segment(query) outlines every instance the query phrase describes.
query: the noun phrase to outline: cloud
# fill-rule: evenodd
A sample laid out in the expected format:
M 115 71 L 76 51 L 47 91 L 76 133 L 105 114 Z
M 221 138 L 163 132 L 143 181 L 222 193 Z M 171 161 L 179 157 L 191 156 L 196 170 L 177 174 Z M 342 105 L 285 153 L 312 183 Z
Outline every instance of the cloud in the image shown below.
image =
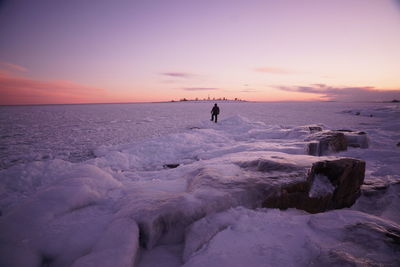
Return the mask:
M 245 90 L 241 90 L 240 92 L 247 93 L 259 92 L 257 91 L 259 90 L 251 89 L 243 89 Z
M 0 105 L 10 105 L 33 104 L 54 104 L 77 103 L 81 103 L 106 102 L 106 90 L 89 86 L 83 85 L 69 81 L 39 81 L 9 74 L 10 73 L 0 72 Z
M 285 91 L 294 92 L 314 94 L 319 95 L 323 99 L 329 100 L 344 101 L 386 101 L 394 99 L 400 99 L 400 89 L 395 90 L 377 89 L 379 88 L 365 86 L 363 87 L 334 87 L 323 84 L 313 84 L 309 86 L 276 86 L 275 88 Z
M 199 87 L 189 87 L 187 88 L 182 88 L 182 90 L 191 91 L 212 91 L 219 90 L 219 88 L 215 88 Z
M 28 69 L 22 66 L 15 64 L 7 62 L 0 62 L 0 67 L 5 68 L 8 70 L 22 72 L 27 72 L 28 70 Z M 5 71 L 4 69 L 3 72 Z
M 194 76 L 194 75 L 190 73 L 180 72 L 164 72 L 162 73 L 161 74 L 161 75 L 168 76 L 168 77 L 181 78 L 190 78 Z
M 277 74 L 295 74 L 299 72 L 288 69 L 276 67 L 266 66 L 268 67 L 259 67 L 254 69 L 254 71 L 262 73 Z

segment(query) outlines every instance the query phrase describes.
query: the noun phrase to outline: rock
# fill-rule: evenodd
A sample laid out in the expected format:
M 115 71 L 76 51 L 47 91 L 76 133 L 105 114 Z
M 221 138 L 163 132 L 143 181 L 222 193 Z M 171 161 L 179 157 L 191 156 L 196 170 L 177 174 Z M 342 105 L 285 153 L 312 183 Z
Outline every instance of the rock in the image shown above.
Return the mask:
M 362 148 L 364 149 L 369 147 L 369 141 L 367 133 L 362 131 L 342 130 L 336 130 L 344 133 L 347 143 L 348 146 L 353 147 Z
M 391 184 L 386 182 L 379 180 L 381 179 L 376 179 L 374 180 L 364 181 L 364 183 L 362 186 L 362 194 L 369 197 L 374 196 L 385 194 L 390 185 Z
M 346 227 L 346 241 L 350 241 L 360 245 L 369 246 L 373 247 L 377 245 L 383 245 L 380 243 L 384 243 L 387 246 L 394 248 L 395 250 L 399 249 L 400 241 L 400 231 L 394 227 L 390 227 L 386 225 L 377 225 L 376 223 L 360 222 L 356 224 Z M 365 244 L 363 238 L 359 238 L 368 236 L 375 238 L 371 239 L 369 244 Z
M 166 168 L 176 168 L 181 164 L 164 164 L 163 167 Z
M 349 158 L 338 159 L 338 160 L 318 162 L 312 165 L 311 174 L 313 176 L 320 174 L 326 176 L 335 188 L 333 193 L 332 202 L 327 205 L 328 209 L 335 209 L 339 208 L 350 207 L 360 195 L 360 189 L 365 177 L 365 161 Z
M 308 144 L 307 149 L 308 154 L 316 156 L 328 155 L 332 152 L 336 152 L 343 151 L 347 150 L 347 141 L 344 133 L 335 131 L 322 131 L 313 134 L 305 140 L 308 141 L 313 141 Z
M 311 133 L 318 132 L 322 131 L 323 130 L 321 126 L 309 126 L 309 129 Z
M 127 210 L 120 212 L 127 214 L 137 222 L 139 227 L 141 247 L 151 248 L 159 244 L 182 243 L 186 227 L 196 221 L 212 213 L 223 211 L 240 206 L 251 208 L 263 207 L 284 209 L 291 208 L 296 208 L 315 213 L 327 210 L 351 206 L 360 194 L 360 187 L 364 178 L 365 163 L 360 160 L 348 158 L 329 160 L 322 158 L 304 155 L 293 155 L 277 152 L 270 152 L 257 151 L 227 154 L 226 156 L 199 162 L 197 169 L 190 168 L 188 174 L 183 167 L 182 173 L 186 178 L 186 191 L 183 195 L 172 192 L 154 196 L 154 200 L 150 201 L 145 208 L 142 203 L 139 207 L 133 199 Z
M 327 210 L 350 207 L 361 194 L 360 188 L 364 180 L 365 166 L 365 162 L 360 160 L 348 158 L 338 159 L 339 160 L 317 162 L 313 164 L 308 177 L 304 182 L 291 185 L 283 186 L 278 194 L 266 198 L 263 203 L 263 207 L 284 209 L 291 208 L 297 208 L 312 213 L 322 212 Z
M 365 132 L 359 131 L 355 131 L 344 129 L 339 130 L 327 130 L 314 133 L 309 136 L 305 141 L 312 141 L 307 144 L 306 148 L 307 154 L 317 156 L 328 155 L 335 152 L 346 151 L 348 147 L 367 148 L 369 147 L 369 141 L 368 136 Z

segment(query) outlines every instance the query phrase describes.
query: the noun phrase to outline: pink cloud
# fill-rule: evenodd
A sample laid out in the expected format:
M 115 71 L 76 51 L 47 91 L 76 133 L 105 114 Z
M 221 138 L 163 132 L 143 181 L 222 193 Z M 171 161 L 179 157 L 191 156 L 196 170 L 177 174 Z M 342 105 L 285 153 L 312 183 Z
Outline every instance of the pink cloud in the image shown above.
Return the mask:
M 28 69 L 22 66 L 15 64 L 7 62 L 0 62 L 0 66 L 9 70 L 14 71 L 23 72 L 27 72 L 28 70 Z
M 189 91 L 209 91 L 220 90 L 217 88 L 201 87 L 189 87 L 185 88 L 181 88 L 184 90 Z
M 161 73 L 161 75 L 168 76 L 168 77 L 181 78 L 192 78 L 194 75 L 190 73 L 182 72 L 163 72 L 165 73 Z
M 314 84 L 307 86 L 276 86 L 276 88 L 284 91 L 304 93 L 313 94 L 319 95 L 322 99 L 340 101 L 389 101 L 395 99 L 400 99 L 400 89 L 389 90 L 385 89 L 381 89 L 369 86 L 353 87 L 349 86 L 339 87 L 335 87 L 323 84 Z
M 13 75 L 3 71 L 0 71 L 0 105 L 12 105 L 35 104 L 54 104 L 77 103 L 107 102 L 107 95 L 105 90 L 68 81 L 39 81 Z

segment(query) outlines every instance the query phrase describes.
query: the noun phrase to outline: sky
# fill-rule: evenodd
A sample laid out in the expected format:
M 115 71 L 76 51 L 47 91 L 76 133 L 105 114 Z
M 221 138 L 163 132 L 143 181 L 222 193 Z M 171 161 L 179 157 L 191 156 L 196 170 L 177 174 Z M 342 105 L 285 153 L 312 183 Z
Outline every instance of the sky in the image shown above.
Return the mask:
M 400 98 L 400 1 L 390 0 L 338 0 L 334 1 L 312 0 L 132 0 L 34 0 L 0 0 L 0 105 L 170 101 L 185 98 L 237 98 L 252 101 L 290 101 L 319 100 L 350 101 L 386 101 Z

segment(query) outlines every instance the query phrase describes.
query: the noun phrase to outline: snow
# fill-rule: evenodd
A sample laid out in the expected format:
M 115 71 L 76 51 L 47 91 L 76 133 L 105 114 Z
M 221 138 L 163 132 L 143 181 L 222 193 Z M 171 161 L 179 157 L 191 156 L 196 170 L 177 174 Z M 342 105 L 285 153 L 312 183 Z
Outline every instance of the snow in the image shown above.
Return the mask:
M 314 176 L 314 177 L 309 194 L 309 196 L 314 198 L 323 196 L 327 194 L 333 194 L 335 187 L 334 187 L 326 176 L 319 174 L 318 174 Z
M 103 266 L 133 266 L 135 262 L 139 246 L 139 232 L 137 224 L 131 218 L 120 218 L 113 221 L 104 234 L 96 244 L 89 254 L 79 258 L 72 266 L 77 267 L 99 266 L 99 262 Z
M 347 264 L 398 264 L 399 255 L 394 240 L 399 234 L 400 212 L 400 150 L 396 145 L 400 140 L 400 105 L 391 103 L 220 103 L 221 115 L 217 124 L 210 122 L 208 118 L 210 103 L 171 103 L 0 107 L 0 168 L 0 266 L 7 266 L 230 266 L 295 266 Z M 262 194 L 268 193 L 273 184 L 290 182 L 305 179 L 308 166 L 316 161 L 338 157 L 354 157 L 367 161 L 367 169 L 362 195 L 351 209 L 338 210 L 317 214 L 310 214 L 296 210 L 259 209 Z M 349 129 L 357 132 L 344 132 L 349 143 L 357 144 L 344 151 L 323 157 L 307 156 L 307 140 L 315 131 L 335 130 Z M 314 197 L 333 192 L 334 188 L 326 176 L 316 175 L 309 196 Z M 165 164 L 180 164 L 175 168 L 166 168 Z
M 17 266 L 20 257 L 25 257 L 26 254 L 35 256 L 28 266 L 38 266 L 45 260 L 57 266 L 70 265 L 74 259 L 82 255 L 91 248 L 111 220 L 110 214 L 105 213 L 103 209 L 109 205 L 113 190 L 117 190 L 122 185 L 109 174 L 91 165 L 66 163 L 58 160 L 48 162 L 32 163 L 37 166 L 30 166 L 32 175 L 24 181 L 35 186 L 31 190 L 27 190 L 26 184 L 22 183 L 23 187 L 18 187 L 18 177 L 9 176 L 3 185 L 6 192 L 6 200 L 8 194 L 12 194 L 14 190 L 21 199 L 15 203 L 9 200 L 5 202 L 6 206 L 0 221 L 0 232 L 2 247 L 12 243 L 14 247 L 5 259 L 6 263 L 1 262 L 3 266 Z M 58 171 L 57 178 L 42 174 L 53 168 L 56 172 L 50 172 L 49 175 L 53 175 Z M 7 177 L 7 169 L 1 173 Z M 22 166 L 14 166 L 13 171 Z M 15 195 L 10 200 L 16 200 Z
M 19 106 L 0 106 L 0 168 L 7 168 L 15 164 L 54 159 L 61 159 L 73 162 L 79 162 L 95 157 L 92 151 L 102 146 L 116 145 L 135 142 L 174 133 L 178 133 L 193 127 L 200 127 L 202 123 L 208 124 L 211 103 L 159 103 L 113 104 L 67 105 Z M 242 102 L 238 103 L 221 103 L 223 110 L 220 119 L 239 115 L 247 119 L 251 122 L 262 122 L 272 127 L 281 125 L 287 127 L 321 123 L 329 127 L 345 128 L 356 126 L 360 123 L 370 123 L 376 121 L 379 117 L 350 116 L 342 111 L 362 110 L 371 110 L 371 103 L 361 103 L 356 105 L 351 103 L 317 102 L 303 102 L 295 103 L 287 102 L 263 103 Z M 379 104 L 374 113 L 380 112 L 382 118 L 387 114 L 392 114 L 395 106 L 383 107 Z M 275 135 L 278 139 L 280 134 Z M 385 108 L 384 112 L 379 110 Z
M 398 225 L 384 221 L 377 217 L 351 210 L 335 211 L 311 215 L 292 210 L 284 212 L 277 210 L 250 210 L 242 208 L 231 209 L 231 210 L 206 217 L 196 222 L 188 229 L 184 251 L 185 266 L 256 266 L 305 266 L 358 265 L 398 265 L 400 253 L 390 238 L 390 233 L 399 233 L 400 229 Z

